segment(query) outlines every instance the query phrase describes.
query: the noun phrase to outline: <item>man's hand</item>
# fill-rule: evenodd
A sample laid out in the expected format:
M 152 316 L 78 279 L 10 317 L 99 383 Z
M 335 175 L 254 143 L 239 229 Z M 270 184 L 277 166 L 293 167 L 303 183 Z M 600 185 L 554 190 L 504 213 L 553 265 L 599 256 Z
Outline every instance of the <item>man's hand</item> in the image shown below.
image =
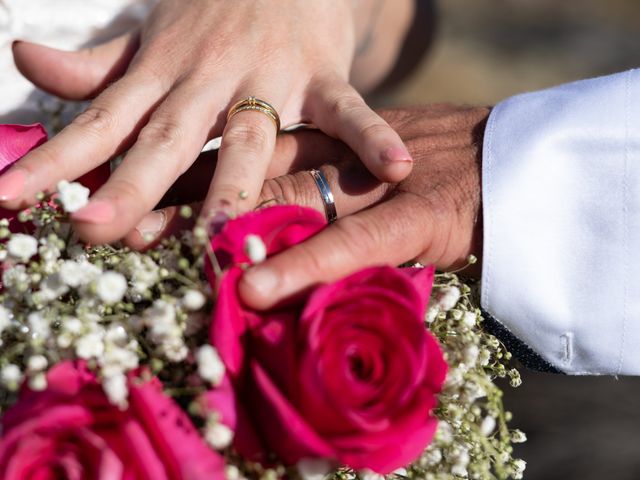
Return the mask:
M 283 299 L 317 283 L 331 281 L 368 266 L 379 264 L 397 265 L 412 260 L 446 269 L 464 266 L 469 254 L 481 254 L 480 180 L 482 142 L 486 120 L 490 111 L 486 108 L 463 108 L 441 105 L 437 106 L 379 112 L 400 135 L 417 163 L 407 179 L 397 184 L 382 184 L 365 170 L 355 156 L 344 145 L 315 133 L 306 133 L 299 136 L 295 147 L 279 153 L 304 158 L 310 164 L 333 159 L 333 164 L 321 167 L 331 186 L 340 219 L 316 236 L 248 270 L 240 284 L 240 295 L 248 305 L 260 309 L 269 308 Z M 304 171 L 266 181 L 261 199 L 306 205 L 324 211 L 318 189 L 309 173 Z

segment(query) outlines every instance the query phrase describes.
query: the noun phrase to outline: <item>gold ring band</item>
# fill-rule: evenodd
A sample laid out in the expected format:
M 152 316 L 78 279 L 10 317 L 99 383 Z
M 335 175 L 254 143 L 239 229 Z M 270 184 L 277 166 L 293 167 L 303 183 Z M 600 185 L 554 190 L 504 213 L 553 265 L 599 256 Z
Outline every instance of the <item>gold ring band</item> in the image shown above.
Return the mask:
M 255 97 L 251 96 L 247 98 L 239 101 L 232 106 L 227 115 L 227 122 L 236 114 L 243 111 L 251 110 L 260 112 L 268 116 L 273 122 L 278 133 L 280 131 L 281 125 L 279 116 L 275 108 L 268 103 Z

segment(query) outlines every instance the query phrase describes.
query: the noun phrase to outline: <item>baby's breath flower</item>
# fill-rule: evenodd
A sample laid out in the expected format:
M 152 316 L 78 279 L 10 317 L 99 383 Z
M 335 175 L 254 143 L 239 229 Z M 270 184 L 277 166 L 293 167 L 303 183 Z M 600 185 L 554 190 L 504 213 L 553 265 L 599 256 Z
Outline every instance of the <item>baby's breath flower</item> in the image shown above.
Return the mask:
M 510 379 L 510 385 L 515 388 L 519 387 L 522 383 L 522 380 L 519 372 L 515 369 L 512 369 L 507 372 Z
M 127 407 L 128 390 L 126 377 L 122 374 L 110 376 L 104 379 L 102 383 L 103 389 L 109 400 L 112 404 L 124 409 Z
M 27 322 L 30 330 L 33 336 L 39 338 L 44 339 L 48 337 L 50 332 L 50 322 L 45 318 L 41 312 L 31 312 L 27 318 Z
M 57 188 L 59 195 L 58 197 L 65 211 L 71 213 L 76 212 L 88 204 L 88 199 L 90 194 L 90 190 L 77 182 L 70 182 L 63 180 L 58 183 Z
M 236 466 L 232 464 L 228 464 L 225 468 L 225 475 L 227 480 L 240 480 L 243 478 L 240 471 L 237 466 Z
M 433 323 L 440 312 L 440 310 L 437 305 L 429 305 L 428 312 L 427 310 L 426 320 L 427 324 L 429 324 Z
M 105 340 L 114 344 L 121 347 L 125 345 L 128 339 L 127 333 L 125 329 L 122 325 L 118 324 L 114 324 L 108 328 L 106 333 Z
M 46 369 L 48 365 L 47 358 L 42 355 L 34 355 L 28 358 L 27 365 L 29 372 L 40 372 Z
M 490 416 L 486 416 L 483 420 L 480 427 L 480 433 L 485 436 L 489 436 L 494 430 L 496 425 L 496 421 L 494 417 Z
M 466 326 L 471 328 L 475 326 L 477 320 L 477 316 L 475 312 L 469 311 L 465 311 L 462 317 L 462 321 Z
M 186 310 L 192 311 L 196 311 L 201 309 L 206 303 L 206 299 L 204 295 L 200 291 L 192 289 L 188 289 L 185 293 L 182 299 L 182 304 Z
M 257 264 L 262 262 L 266 259 L 267 255 L 267 249 L 261 237 L 258 236 L 258 235 L 250 234 L 245 237 L 244 250 L 247 255 L 249 259 L 253 264 Z
M 512 473 L 512 477 L 517 480 L 518 480 L 523 478 L 523 474 L 526 468 L 526 463 L 524 460 L 520 459 L 515 459 L 511 462 L 511 466 L 513 470 Z
M 96 279 L 101 273 L 101 269 L 92 264 L 87 261 L 83 261 L 81 258 L 78 260 L 67 260 L 62 263 L 59 268 L 59 275 L 62 282 L 73 288 L 77 288 L 83 285 L 85 285 Z
M 332 465 L 328 460 L 320 458 L 304 458 L 297 463 L 297 470 L 302 480 L 322 480 L 327 474 L 331 472 Z
M 364 469 L 359 472 L 360 475 L 359 475 L 362 480 L 385 480 L 383 475 L 379 474 L 368 469 Z
M 200 377 L 209 382 L 214 386 L 218 386 L 222 382 L 225 372 L 225 368 L 216 349 L 209 345 L 203 345 L 197 350 L 196 357 L 198 368 L 198 373 Z
M 22 234 L 13 234 L 7 244 L 7 252 L 13 257 L 23 262 L 26 262 L 38 252 L 38 242 L 33 236 Z
M 99 358 L 104 352 L 104 343 L 101 335 L 97 333 L 89 333 L 79 338 L 75 344 L 75 350 L 78 357 L 86 360 L 94 358 Z
M 105 304 L 110 305 L 121 301 L 127 289 L 127 282 L 125 277 L 121 273 L 110 271 L 108 271 L 101 274 L 96 283 L 96 292 L 98 296 Z
M 78 318 L 74 317 L 67 316 L 62 319 L 62 328 L 67 332 L 74 335 L 79 335 L 82 331 L 83 324 Z
M 5 387 L 12 391 L 16 391 L 23 379 L 23 374 L 18 366 L 14 364 L 8 364 L 3 367 L 0 371 L 0 379 Z
M 3 331 L 9 327 L 11 323 L 11 313 L 8 309 L 1 305 L 0 306 L 0 335 L 1 335 Z
M 442 288 L 437 292 L 436 297 L 436 302 L 439 308 L 443 311 L 448 311 L 454 308 L 458 302 L 460 298 L 461 293 L 459 288 L 455 286 L 450 286 Z
M 166 357 L 170 361 L 175 363 L 183 361 L 187 358 L 189 351 L 187 347 L 184 343 L 182 339 L 177 337 L 173 337 L 164 342 L 159 352 Z
M 463 358 L 465 363 L 469 366 L 474 366 L 477 361 L 479 354 L 479 349 L 477 345 L 471 344 L 464 349 L 463 354 Z
M 457 464 L 457 463 L 453 465 L 451 469 L 451 473 L 454 477 L 459 478 L 468 478 L 468 473 L 467 469 L 465 465 Z
M 520 430 L 516 429 L 511 432 L 510 437 L 512 442 L 515 443 L 523 443 L 527 441 L 527 438 L 525 433 Z
M 204 429 L 204 434 L 205 440 L 215 449 L 220 450 L 229 446 L 233 440 L 234 432 L 227 426 L 222 423 L 213 415 L 207 422 Z
M 46 377 L 44 373 L 39 373 L 28 379 L 28 384 L 30 389 L 34 391 L 44 391 L 47 387 L 47 381 Z
M 424 453 L 421 458 L 421 463 L 423 463 L 425 467 L 436 465 L 440 463 L 442 459 L 442 451 L 438 448 L 431 448 Z

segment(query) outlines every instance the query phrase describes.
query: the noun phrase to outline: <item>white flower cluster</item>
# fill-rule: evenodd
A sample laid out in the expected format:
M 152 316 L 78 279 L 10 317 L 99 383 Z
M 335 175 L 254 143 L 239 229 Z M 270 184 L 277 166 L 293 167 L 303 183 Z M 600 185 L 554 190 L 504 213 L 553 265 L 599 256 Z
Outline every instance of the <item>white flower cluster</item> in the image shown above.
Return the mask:
M 455 275 L 445 274 L 436 277 L 438 283 L 434 289 L 426 318 L 427 325 L 439 339 L 450 367 L 440 399 L 440 407 L 437 413 L 440 420 L 436 437 L 416 465 L 413 478 L 449 478 L 454 479 L 521 478 L 525 463 L 512 457 L 512 444 L 527 440 L 520 430 L 509 431 L 506 422 L 510 417 L 510 413 L 503 410 L 502 393 L 492 380 L 496 377 L 508 377 L 512 386 L 517 387 L 521 382 L 519 371 L 505 367 L 511 356 L 496 338 L 483 331 L 480 327 L 483 320 L 479 312 L 473 305 L 471 299 L 473 293 L 469 287 L 461 283 Z
M 190 342 L 202 342 L 203 329 L 206 325 L 207 281 L 203 277 L 202 255 L 194 250 L 203 246 L 194 242 L 190 252 L 176 239 L 168 240 L 154 250 L 143 254 L 108 246 L 86 248 L 73 239 L 63 214 L 47 202 L 22 217 L 38 227 L 30 234 L 9 232 L 7 220 L 0 220 L 0 257 L 3 262 L 2 287 L 0 294 L 0 346 L 10 346 L 0 350 L 0 390 L 16 391 L 25 379 L 33 390 L 46 389 L 46 370 L 64 359 L 81 359 L 97 370 L 105 392 L 113 404 L 126 408 L 128 395 L 127 374 L 145 363 L 157 371 L 182 361 L 200 371 L 202 385 L 221 383 L 224 369 L 215 349 L 203 347 L 198 359 L 189 359 Z M 85 196 L 81 186 L 62 182 L 59 186 L 58 201 L 68 211 L 83 207 Z M 0 398 L 0 408 L 6 399 Z

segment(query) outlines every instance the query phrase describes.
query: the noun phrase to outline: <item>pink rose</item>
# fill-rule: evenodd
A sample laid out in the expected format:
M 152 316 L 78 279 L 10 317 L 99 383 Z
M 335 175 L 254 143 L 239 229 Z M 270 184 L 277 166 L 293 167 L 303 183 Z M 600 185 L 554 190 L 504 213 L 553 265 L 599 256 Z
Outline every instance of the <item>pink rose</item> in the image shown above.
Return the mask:
M 231 266 L 219 284 L 219 294 L 212 322 L 212 340 L 228 369 L 236 394 L 236 447 L 243 455 L 267 459 L 266 454 L 273 453 L 284 463 L 293 464 L 304 458 L 327 458 L 356 469 L 370 469 L 380 473 L 388 473 L 415 460 L 432 439 L 438 422 L 431 413 L 445 377 L 447 367 L 437 341 L 425 328 L 424 316 L 433 280 L 433 269 L 403 269 L 380 267 L 364 270 L 333 284 L 318 287 L 310 295 L 284 307 L 264 313 L 247 310 L 238 301 L 236 288 L 241 272 L 239 266 Z M 213 242 L 215 251 L 235 263 L 246 261 L 240 252 L 247 233 L 258 234 L 264 239 L 270 254 L 315 234 L 324 222 L 315 212 L 297 207 L 275 207 L 232 221 Z M 270 221 L 261 222 L 262 215 Z
M 205 444 L 187 416 L 171 399 L 163 394 L 160 382 L 156 378 L 131 377 L 129 381 L 130 396 L 128 410 L 122 411 L 109 403 L 93 373 L 83 364 L 66 361 L 55 366 L 47 373 L 48 387 L 44 392 L 23 391 L 18 401 L 2 418 L 2 437 L 0 441 L 0 477 L 4 480 L 35 480 L 52 478 L 110 480 L 224 479 L 222 458 Z

